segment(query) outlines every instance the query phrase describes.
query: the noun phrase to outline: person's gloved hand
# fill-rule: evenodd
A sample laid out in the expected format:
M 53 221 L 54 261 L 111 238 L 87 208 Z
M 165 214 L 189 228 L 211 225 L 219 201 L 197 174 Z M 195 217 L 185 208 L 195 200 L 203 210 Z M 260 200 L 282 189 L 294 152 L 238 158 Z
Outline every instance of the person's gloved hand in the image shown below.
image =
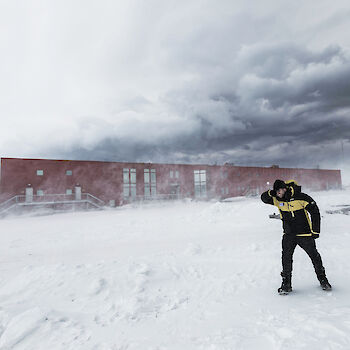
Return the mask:
M 287 190 L 284 195 L 283 198 L 289 201 L 291 199 L 292 195 L 292 191 L 291 186 L 290 188 L 288 185 Z
M 313 232 L 312 233 L 312 238 L 316 239 L 319 238 L 319 233 Z
M 269 192 L 268 192 L 271 197 L 276 197 L 277 193 L 276 195 L 276 191 L 272 189 L 273 190 L 269 190 Z

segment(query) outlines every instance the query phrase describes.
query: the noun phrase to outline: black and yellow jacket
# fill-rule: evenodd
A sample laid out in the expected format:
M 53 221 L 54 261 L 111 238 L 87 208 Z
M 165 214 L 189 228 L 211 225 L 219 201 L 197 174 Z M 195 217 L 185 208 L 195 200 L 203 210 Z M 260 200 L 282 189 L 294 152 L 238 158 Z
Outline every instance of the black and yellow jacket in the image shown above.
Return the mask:
M 306 194 L 301 192 L 301 188 L 295 180 L 286 181 L 287 190 L 283 198 L 279 198 L 271 195 L 269 190 L 261 194 L 261 199 L 264 203 L 274 205 L 279 209 L 280 215 L 283 222 L 283 233 L 299 236 L 309 236 L 318 237 L 320 230 L 320 216 L 319 209 L 315 201 L 311 197 Z

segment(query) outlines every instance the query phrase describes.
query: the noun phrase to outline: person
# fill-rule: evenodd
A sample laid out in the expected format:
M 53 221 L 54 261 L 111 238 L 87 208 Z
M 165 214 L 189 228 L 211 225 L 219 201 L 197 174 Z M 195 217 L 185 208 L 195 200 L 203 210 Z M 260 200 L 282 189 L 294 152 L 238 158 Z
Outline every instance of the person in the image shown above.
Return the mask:
M 314 199 L 301 191 L 301 186 L 294 180 L 285 181 L 278 179 L 273 183 L 273 189 L 265 192 L 261 194 L 261 199 L 264 203 L 276 206 L 279 210 L 283 225 L 282 252 L 282 284 L 278 291 L 281 294 L 287 294 L 292 291 L 292 283 L 291 285 L 292 272 L 293 254 L 297 244 L 307 253 L 311 260 L 322 289 L 330 291 L 332 287 L 327 279 L 324 266 L 320 255 L 316 248 L 315 239 L 319 238 L 320 232 L 320 214 L 319 209 Z M 310 221 L 309 213 L 311 217 Z

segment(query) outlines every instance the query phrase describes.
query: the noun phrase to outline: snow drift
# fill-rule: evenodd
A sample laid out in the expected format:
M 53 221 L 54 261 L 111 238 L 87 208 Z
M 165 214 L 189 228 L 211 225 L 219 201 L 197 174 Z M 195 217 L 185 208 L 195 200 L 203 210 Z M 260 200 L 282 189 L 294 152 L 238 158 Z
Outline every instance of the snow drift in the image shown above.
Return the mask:
M 326 212 L 336 205 L 350 204 L 350 190 L 309 193 L 317 202 L 321 211 L 321 237 L 316 241 L 334 291 L 326 293 L 320 289 L 310 260 L 299 247 L 294 254 L 293 293 L 287 296 L 279 296 L 276 291 L 280 284 L 281 222 L 267 217 L 277 209 L 263 204 L 259 198 L 245 198 L 224 202 L 152 203 L 142 206 L 136 205 L 96 213 L 70 213 L 36 217 L 8 218 L 0 221 L 0 349 L 43 349 L 144 350 L 206 349 L 210 350 L 255 349 L 350 349 L 350 273 L 347 267 L 350 242 L 350 216 L 342 214 L 330 214 Z

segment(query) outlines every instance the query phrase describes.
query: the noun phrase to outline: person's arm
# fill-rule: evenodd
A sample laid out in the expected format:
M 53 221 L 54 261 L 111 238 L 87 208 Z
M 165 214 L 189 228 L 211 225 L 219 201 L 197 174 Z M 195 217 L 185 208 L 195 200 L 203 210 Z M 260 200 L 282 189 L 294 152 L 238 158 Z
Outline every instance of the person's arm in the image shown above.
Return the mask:
M 261 195 L 261 199 L 264 203 L 274 205 L 273 198 L 274 197 L 276 196 L 276 191 L 272 190 L 268 190 L 268 191 L 262 193 Z
M 312 229 L 313 236 L 314 238 L 318 238 L 320 233 L 320 219 L 321 221 L 319 209 L 316 203 L 313 199 L 313 198 L 305 194 L 304 193 L 305 199 L 304 199 L 307 203 L 305 209 L 309 212 L 311 216 L 312 226 L 311 231 Z

